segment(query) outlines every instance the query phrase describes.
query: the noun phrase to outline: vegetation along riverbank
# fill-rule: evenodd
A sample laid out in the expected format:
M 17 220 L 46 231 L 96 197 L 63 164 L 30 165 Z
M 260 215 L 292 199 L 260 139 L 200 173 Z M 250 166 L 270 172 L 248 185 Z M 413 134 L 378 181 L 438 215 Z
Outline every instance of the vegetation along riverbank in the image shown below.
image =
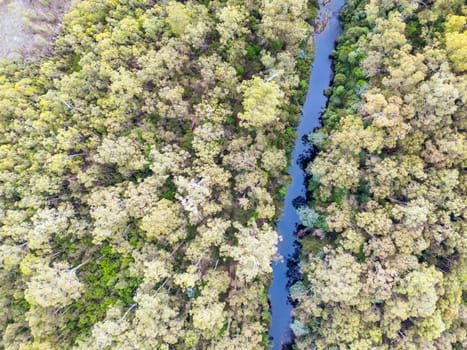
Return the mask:
M 277 234 L 273 225 L 288 181 L 286 169 L 307 84 L 311 59 L 309 41 L 317 4 L 309 1 L 207 1 L 87 0 L 73 2 L 51 53 L 36 61 L 9 60 L 0 65 L 0 223 L 0 302 L 0 348 L 13 349 L 259 349 L 268 347 L 269 314 L 266 291 L 270 282 L 272 258 L 276 255 Z
M 271 320 L 267 294 L 279 238 L 276 226 L 290 179 L 287 172 L 312 64 L 311 34 L 319 5 L 316 1 L 298 0 L 84 0 L 68 1 L 0 0 L 0 34 L 7 33 L 0 49 L 0 344 L 2 350 L 97 349 L 220 349 L 268 349 Z M 322 128 L 308 136 L 318 154 L 309 167 L 309 202 L 297 212 L 308 230 L 302 231 L 301 280 L 290 288 L 295 304 L 293 327 L 296 349 L 425 349 L 467 349 L 465 294 L 466 272 L 466 180 L 467 10 L 463 0 L 349 0 L 342 15 L 343 34 L 334 53 L 335 73 Z
M 330 102 L 323 118 L 324 126 L 309 136 L 319 153 L 307 169 L 311 175 L 309 208 L 301 212 L 303 223 L 312 229 L 311 234 L 302 240 L 302 271 L 305 279 L 292 287 L 292 296 L 297 302 L 294 327 L 297 349 L 466 349 L 466 310 L 465 305 L 466 259 L 466 134 L 467 56 L 466 8 L 462 0 L 441 0 L 418 3 L 405 1 L 349 0 L 342 15 L 344 31 L 334 55 L 336 62 L 333 88 L 328 91 Z

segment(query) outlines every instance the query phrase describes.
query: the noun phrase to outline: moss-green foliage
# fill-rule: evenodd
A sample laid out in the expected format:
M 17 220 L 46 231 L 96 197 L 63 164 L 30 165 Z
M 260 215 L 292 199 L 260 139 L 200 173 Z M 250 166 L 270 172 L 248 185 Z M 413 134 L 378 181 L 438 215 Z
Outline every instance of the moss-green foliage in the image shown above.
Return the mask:
M 109 308 L 119 302 L 126 308 L 133 303 L 133 298 L 137 288 L 141 282 L 141 279 L 129 276 L 128 269 L 133 260 L 130 256 L 123 256 L 113 251 L 109 244 L 105 243 L 93 255 L 90 262 L 83 267 L 80 274 L 82 282 L 85 284 L 85 291 L 81 300 L 69 306 L 70 308 L 69 313 L 75 313 L 79 314 L 79 318 L 72 318 L 67 322 L 66 327 L 72 334 L 79 331 L 79 336 L 89 335 L 90 327 L 98 321 L 104 319 L 105 315 Z
M 80 56 L 76 55 L 77 56 L 73 56 L 71 60 L 72 61 L 69 73 L 77 72 L 81 71 L 82 68 L 79 63 L 81 58 Z
M 324 124 L 324 129 L 333 129 L 337 128 L 340 117 L 348 110 L 354 108 L 353 104 L 358 100 L 361 91 L 359 88 L 362 84 L 362 78 L 366 78 L 364 72 L 359 68 L 359 64 L 364 58 L 363 54 L 358 51 L 358 40 L 366 35 L 370 29 L 364 13 L 365 1 L 353 0 L 349 0 L 346 4 L 340 15 L 343 27 L 343 34 L 339 37 L 334 56 L 334 78 L 331 91 L 326 94 L 329 96 L 329 104 L 323 116 Z
M 320 240 L 309 236 L 300 240 L 300 243 L 302 247 L 302 252 L 310 253 L 314 255 L 318 254 L 322 248 L 323 246 L 323 241 Z
M 169 176 L 166 181 L 164 185 L 164 187 L 160 195 L 159 194 L 159 199 L 167 199 L 173 201 L 175 198 L 176 191 L 176 187 L 172 179 Z

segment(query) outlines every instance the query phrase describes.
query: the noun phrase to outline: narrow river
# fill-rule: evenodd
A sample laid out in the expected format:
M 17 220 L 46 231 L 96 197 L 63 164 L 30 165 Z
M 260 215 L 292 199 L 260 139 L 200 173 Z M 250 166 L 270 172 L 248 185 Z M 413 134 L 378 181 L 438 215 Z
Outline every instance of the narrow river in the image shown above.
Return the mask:
M 293 261 L 293 257 L 296 247 L 296 241 L 294 234 L 300 222 L 294 205 L 300 197 L 305 198 L 306 194 L 305 173 L 302 160 L 309 155 L 310 146 L 306 141 L 306 136 L 320 124 L 320 117 L 326 105 L 327 99 L 322 92 L 330 86 L 332 78 L 332 62 L 330 55 L 334 48 L 336 40 L 341 31 L 339 20 L 339 11 L 346 0 L 333 0 L 319 10 L 321 15 L 329 10 L 329 18 L 326 28 L 319 34 L 314 34 L 315 48 L 315 56 L 309 82 L 309 89 L 306 99 L 301 120 L 297 130 L 298 134 L 292 156 L 292 161 L 289 171 L 292 181 L 287 190 L 282 217 L 276 226 L 282 240 L 278 245 L 278 253 L 285 258 L 282 262 L 273 262 L 273 275 L 272 284 L 268 292 L 272 317 L 271 327 L 269 333 L 273 350 L 285 349 L 292 340 L 292 335 L 290 330 L 292 306 L 289 301 L 288 278 L 288 261 Z M 319 17 L 324 18 L 324 14 Z

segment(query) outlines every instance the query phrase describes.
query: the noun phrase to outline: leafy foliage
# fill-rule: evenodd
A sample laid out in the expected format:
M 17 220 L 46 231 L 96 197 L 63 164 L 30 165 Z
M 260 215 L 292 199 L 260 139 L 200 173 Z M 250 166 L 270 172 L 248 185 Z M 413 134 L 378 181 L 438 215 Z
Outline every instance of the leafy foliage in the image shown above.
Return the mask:
M 294 131 L 306 87 L 311 58 L 308 39 L 313 2 L 294 0 L 286 6 L 276 1 L 245 2 L 217 1 L 84 0 L 76 2 L 65 17 L 62 31 L 54 45 L 54 52 L 38 61 L 5 62 L 0 65 L 0 223 L 1 300 L 0 347 L 8 349 L 97 349 L 120 348 L 162 349 L 212 348 L 225 349 L 258 349 L 267 347 L 267 329 L 270 319 L 266 294 L 278 237 L 272 225 L 287 178 L 287 154 L 296 136 Z
M 305 224 L 315 226 L 318 215 L 327 222 L 316 237 L 304 237 L 302 251 L 303 282 L 292 288 L 296 302 L 294 330 L 297 349 L 456 349 L 466 345 L 465 304 L 465 211 L 467 201 L 465 183 L 465 160 L 466 80 L 463 72 L 465 41 L 466 8 L 458 1 L 439 0 L 422 5 L 402 0 L 393 2 L 350 0 L 342 13 L 344 30 L 336 51 L 336 73 L 322 129 L 310 137 L 314 142 L 321 133 L 317 143 L 318 155 L 308 167 L 312 179 L 308 188 L 312 192 L 310 208 L 301 208 L 300 213 Z

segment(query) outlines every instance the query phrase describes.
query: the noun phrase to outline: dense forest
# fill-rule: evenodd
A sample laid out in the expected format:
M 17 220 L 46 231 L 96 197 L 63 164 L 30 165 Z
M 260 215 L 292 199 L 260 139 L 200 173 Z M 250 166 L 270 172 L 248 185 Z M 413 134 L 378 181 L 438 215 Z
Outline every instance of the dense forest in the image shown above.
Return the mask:
M 316 0 L 162 0 L 73 0 L 51 49 L 39 59 L 12 59 L 0 61 L 0 350 L 97 349 L 268 349 L 270 316 L 267 293 L 279 238 L 275 226 L 289 180 L 287 169 L 313 60 L 312 32 L 319 5 Z M 348 0 L 341 15 L 343 31 L 333 55 L 335 72 L 322 127 L 308 136 L 316 155 L 309 165 L 308 202 L 297 209 L 305 228 L 300 233 L 302 279 L 290 288 L 294 306 L 295 349 L 456 350 L 467 348 L 466 265 L 467 163 L 467 7 L 462 0 Z M 56 33 L 49 26 L 46 8 L 55 2 L 40 0 L 41 16 L 28 15 L 29 25 L 48 40 Z
M 235 0 L 217 1 L 77 0 L 65 17 L 62 30 L 53 46 L 53 53 L 37 61 L 5 61 L 0 66 L 0 266 L 0 348 L 12 349 L 258 349 L 267 347 L 269 318 L 267 291 L 278 236 L 273 226 L 286 187 L 288 156 L 307 85 L 312 49 L 311 33 L 317 5 L 312 1 Z
M 466 266 L 466 168 L 467 150 L 465 136 L 467 117 L 467 8 L 462 0 L 409 1 L 349 0 L 342 14 L 344 30 L 335 52 L 335 72 L 333 88 L 326 92 L 330 99 L 323 117 L 324 126 L 309 136 L 318 155 L 307 169 L 309 173 L 309 206 L 298 209 L 303 222 L 308 228 L 308 234 L 301 242 L 303 280 L 291 287 L 291 295 L 297 303 L 292 328 L 296 336 L 296 349 L 418 349 L 467 349 Z

